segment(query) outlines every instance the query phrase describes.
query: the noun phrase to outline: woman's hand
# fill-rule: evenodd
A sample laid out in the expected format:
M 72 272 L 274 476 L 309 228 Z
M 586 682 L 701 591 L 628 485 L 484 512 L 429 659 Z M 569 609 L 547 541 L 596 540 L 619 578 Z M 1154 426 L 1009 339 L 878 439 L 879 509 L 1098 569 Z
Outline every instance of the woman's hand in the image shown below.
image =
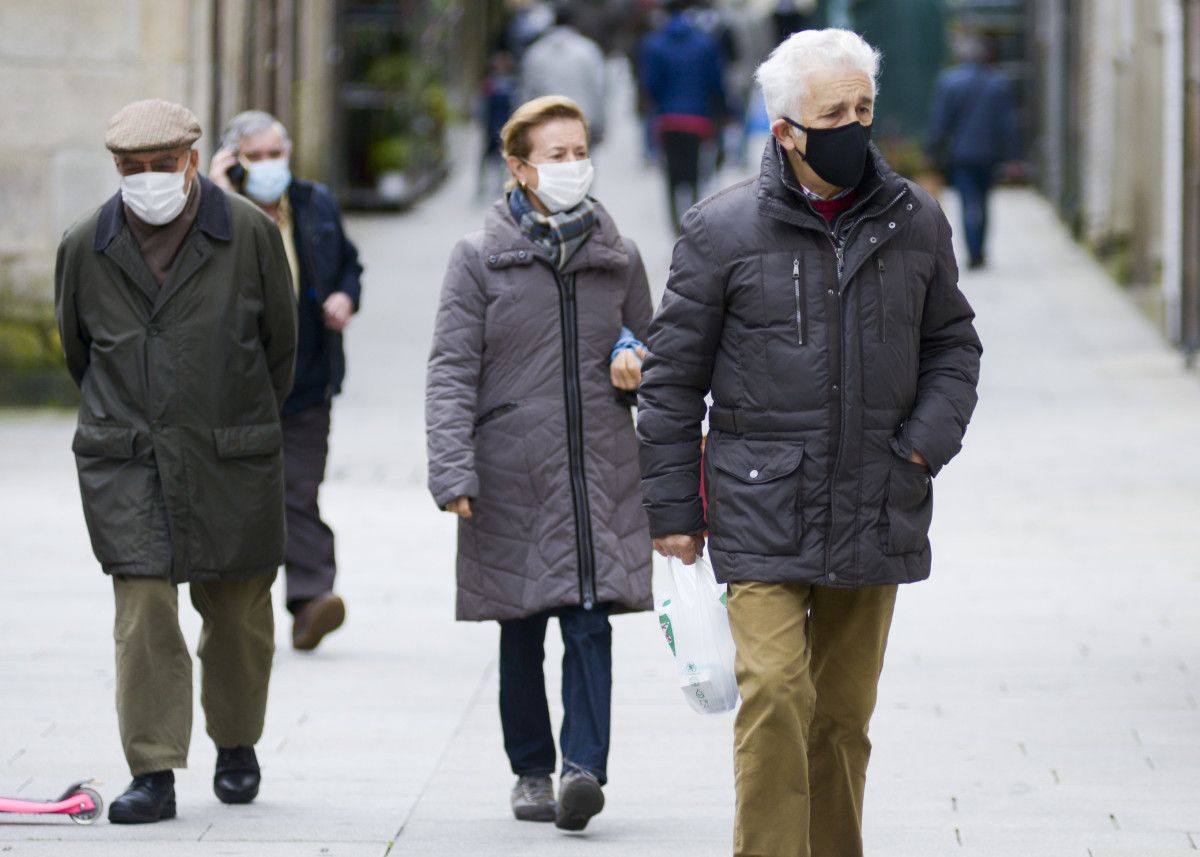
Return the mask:
M 641 361 L 645 359 L 646 352 L 644 348 L 636 348 L 636 355 L 633 349 L 623 349 L 611 363 L 610 372 L 613 386 L 623 391 L 636 391 L 641 382 Z
M 465 496 L 461 496 L 444 507 L 444 511 L 452 513 L 463 519 L 469 519 L 473 517 L 470 498 Z

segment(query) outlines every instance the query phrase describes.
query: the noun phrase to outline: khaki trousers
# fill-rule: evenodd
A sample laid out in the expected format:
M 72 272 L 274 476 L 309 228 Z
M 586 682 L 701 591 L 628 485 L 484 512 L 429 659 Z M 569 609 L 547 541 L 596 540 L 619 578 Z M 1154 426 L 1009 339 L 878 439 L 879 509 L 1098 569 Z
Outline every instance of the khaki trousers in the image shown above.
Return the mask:
M 178 622 L 178 588 L 163 578 L 114 577 L 116 676 L 116 708 L 123 747 L 132 775 L 185 767 L 192 728 L 192 661 Z M 203 620 L 197 653 L 201 663 L 201 701 L 210 738 L 220 747 L 254 746 L 262 735 L 274 645 L 274 627 L 271 597 L 275 573 L 234 581 L 189 583 L 191 600 Z
M 876 703 L 877 688 L 896 598 L 897 586 L 837 589 L 798 584 L 747 582 L 731 584 L 727 610 L 737 651 L 736 674 L 743 701 L 735 720 L 735 768 L 736 788 L 735 857 L 862 857 L 862 809 L 870 747 L 868 724 Z

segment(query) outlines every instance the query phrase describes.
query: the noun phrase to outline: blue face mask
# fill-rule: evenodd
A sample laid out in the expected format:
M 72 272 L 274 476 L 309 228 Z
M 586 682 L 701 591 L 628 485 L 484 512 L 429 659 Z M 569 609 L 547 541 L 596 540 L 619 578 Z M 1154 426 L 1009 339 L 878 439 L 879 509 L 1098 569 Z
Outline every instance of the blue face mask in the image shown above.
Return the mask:
M 248 165 L 244 191 L 249 197 L 262 204 L 273 204 L 279 201 L 290 185 L 292 178 L 287 157 L 253 162 Z

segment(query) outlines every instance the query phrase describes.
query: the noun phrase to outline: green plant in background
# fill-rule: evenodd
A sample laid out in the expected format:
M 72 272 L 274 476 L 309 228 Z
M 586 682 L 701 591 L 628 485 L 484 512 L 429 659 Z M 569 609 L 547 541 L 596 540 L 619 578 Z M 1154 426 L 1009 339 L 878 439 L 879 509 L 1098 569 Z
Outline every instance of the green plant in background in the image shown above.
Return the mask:
M 25 307 L 19 312 L 0 306 L 0 405 L 72 406 L 78 403 L 77 393 L 66 369 L 52 309 L 48 307 Z
M 401 53 L 390 53 L 372 58 L 366 73 L 363 78 L 364 82 L 373 87 L 400 92 L 407 90 L 412 73 L 413 63 L 409 57 Z
M 369 163 L 372 173 L 376 175 L 391 172 L 404 172 L 412 164 L 414 144 L 412 140 L 403 135 L 396 134 L 389 136 L 376 138 L 371 141 L 369 149 Z

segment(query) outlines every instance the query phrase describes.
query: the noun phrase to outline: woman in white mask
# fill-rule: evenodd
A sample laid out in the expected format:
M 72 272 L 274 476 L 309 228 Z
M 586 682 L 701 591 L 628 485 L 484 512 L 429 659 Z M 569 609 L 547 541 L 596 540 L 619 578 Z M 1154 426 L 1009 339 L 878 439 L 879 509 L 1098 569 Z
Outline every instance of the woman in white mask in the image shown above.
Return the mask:
M 428 371 L 426 407 L 430 489 L 439 507 L 459 517 L 457 618 L 500 621 L 500 710 L 506 750 L 516 779 L 511 808 L 520 821 L 552 821 L 566 830 L 581 830 L 603 806 L 609 741 L 611 677 L 611 614 L 651 608 L 649 535 L 641 500 L 631 394 L 640 381 L 640 346 L 653 312 L 646 276 L 636 245 L 620 234 L 602 205 L 587 195 L 593 178 L 586 117 L 572 100 L 545 96 L 518 107 L 501 134 L 511 178 L 507 194 L 488 210 L 483 229 L 461 240 L 452 252 L 443 288 Z M 543 676 L 544 638 L 550 617 L 558 619 L 564 642 L 562 764 L 557 801 L 551 779 L 557 759 Z

